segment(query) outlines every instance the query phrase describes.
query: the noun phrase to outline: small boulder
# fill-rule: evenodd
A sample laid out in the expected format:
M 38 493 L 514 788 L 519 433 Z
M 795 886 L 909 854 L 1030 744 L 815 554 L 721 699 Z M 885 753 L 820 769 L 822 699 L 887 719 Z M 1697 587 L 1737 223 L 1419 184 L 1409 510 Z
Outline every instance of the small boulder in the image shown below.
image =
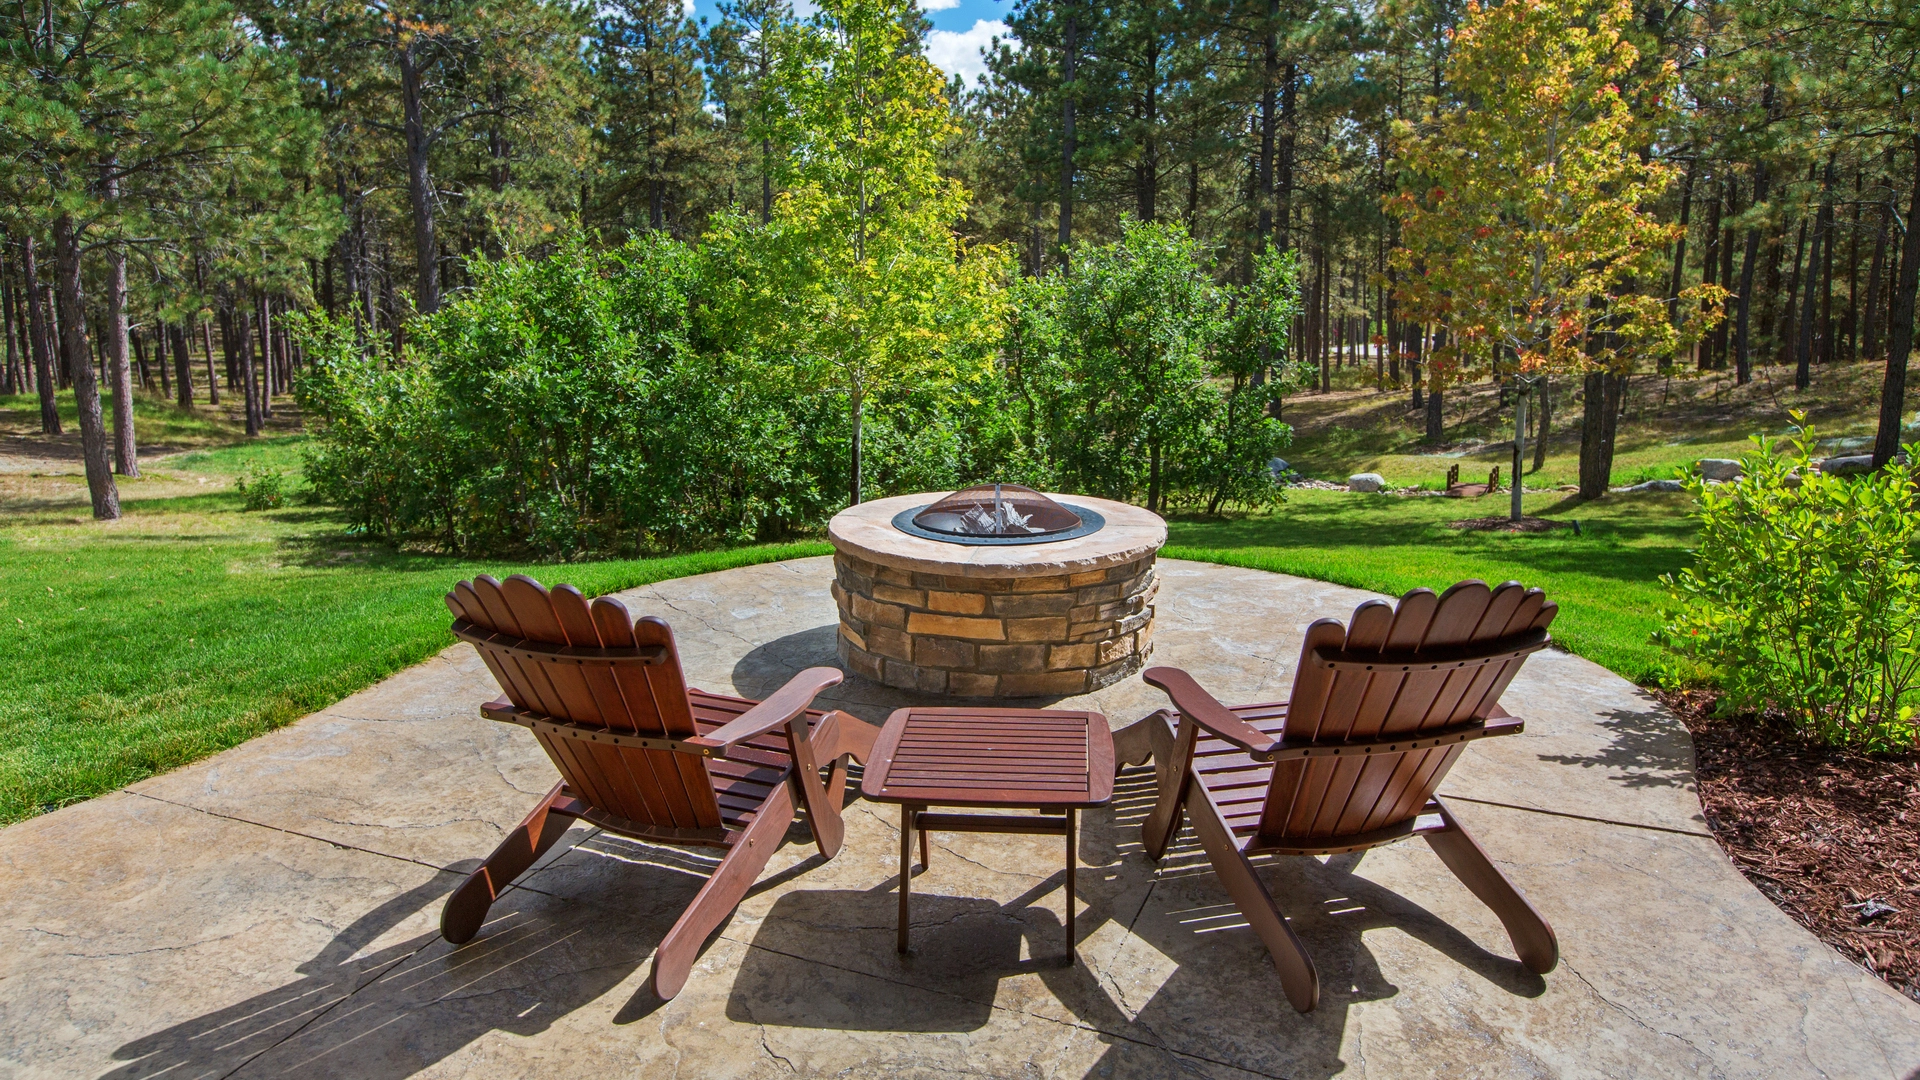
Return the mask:
M 1621 493 L 1664 492 L 1676 492 L 1684 490 L 1684 483 L 1677 479 L 1656 479 L 1618 489 Z
M 1821 473 L 1829 475 L 1859 475 L 1871 472 L 1873 468 L 1873 459 L 1872 454 L 1830 457 L 1823 460 L 1820 467 Z
M 1348 489 L 1354 492 L 1377 493 L 1383 491 L 1387 483 L 1379 473 L 1362 473 L 1350 476 L 1348 483 Z
M 1267 467 L 1272 481 L 1277 485 L 1286 483 L 1292 476 L 1294 471 L 1290 464 L 1284 458 L 1274 457 L 1268 462 Z
M 1744 472 L 1740 461 L 1733 459 L 1708 458 L 1698 461 L 1699 472 L 1703 479 L 1710 481 L 1728 481 L 1738 479 Z

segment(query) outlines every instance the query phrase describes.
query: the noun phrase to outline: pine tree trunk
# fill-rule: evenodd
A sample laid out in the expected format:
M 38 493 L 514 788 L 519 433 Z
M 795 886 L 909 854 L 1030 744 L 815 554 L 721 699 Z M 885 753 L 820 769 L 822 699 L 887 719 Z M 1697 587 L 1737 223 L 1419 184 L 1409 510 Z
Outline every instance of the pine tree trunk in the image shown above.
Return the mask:
M 260 415 L 262 423 L 272 415 L 272 397 L 279 388 L 273 348 L 271 310 L 270 299 L 262 291 L 257 298 L 261 355 L 261 374 Z
M 35 366 L 43 434 L 58 435 L 63 433 L 57 407 L 58 380 L 54 370 L 53 349 L 47 323 L 44 300 L 37 274 L 36 244 L 32 235 L 25 235 L 22 244 L 22 266 L 27 305 L 32 362 Z
M 128 319 L 126 311 L 127 287 L 125 247 L 116 244 L 107 249 L 107 336 L 106 340 L 107 378 L 114 395 L 113 414 L 113 446 L 116 472 L 131 477 L 139 477 L 133 414 L 133 385 L 129 355 Z
M 175 368 L 178 395 L 177 402 L 181 408 L 191 408 L 193 403 L 191 377 L 191 360 L 184 322 L 175 322 L 169 328 Z
M 1746 233 L 1738 294 L 1739 311 L 1734 350 L 1736 383 L 1743 386 L 1752 380 L 1751 345 L 1751 328 L 1755 272 L 1761 236 L 1758 221 Z M 1758 207 L 1767 197 L 1768 173 L 1766 162 L 1755 163 L 1753 205 Z
M 249 436 L 258 436 L 261 430 L 261 412 L 259 404 L 259 389 L 252 352 L 251 311 L 243 304 L 235 304 L 238 314 L 238 355 L 245 408 L 245 433 Z
M 1913 216 L 1920 213 L 1920 135 L 1910 136 L 1910 145 L 1914 158 L 1914 178 L 1907 226 L 1902 246 L 1900 272 L 1892 300 L 1893 320 L 1882 393 L 1874 453 L 1874 466 L 1883 466 L 1897 452 L 1904 410 L 1904 390 L 1915 319 L 1916 291 L 1920 286 L 1920 220 Z
M 1077 23 L 1075 13 L 1068 11 L 1065 27 L 1062 74 L 1062 144 L 1059 187 L 1058 243 L 1064 265 L 1072 237 L 1076 141 L 1075 120 L 1075 89 L 1073 85 L 1077 60 Z
M 440 289 L 429 161 L 431 143 L 424 124 L 421 79 L 416 63 L 414 39 L 410 37 L 396 49 L 401 78 L 408 187 L 413 220 L 417 273 L 417 310 L 424 315 L 438 311 Z
M 168 364 L 168 349 L 167 328 L 164 322 L 156 321 L 153 338 L 154 360 L 160 379 L 162 400 L 173 398 L 172 385 L 172 373 Z
M 72 371 L 85 468 L 93 514 L 97 520 L 115 520 L 121 516 L 117 490 L 112 472 L 109 443 L 94 370 L 89 360 L 90 349 L 86 331 L 80 247 L 71 216 L 64 213 L 54 220 L 56 291 L 59 297 L 61 332 L 69 355 L 73 358 Z
M 216 371 L 213 351 L 211 325 L 204 319 L 199 319 L 207 376 L 208 396 L 210 406 L 217 406 L 219 402 L 219 382 Z
M 5 362 L 4 377 L 0 379 L 0 392 L 10 396 L 22 392 L 23 388 L 20 356 L 17 348 L 15 292 L 12 283 L 10 260 L 0 254 L 0 328 L 4 328 L 5 340 Z
M 1890 217 L 1889 208 L 1884 204 L 1879 207 L 1879 219 L 1869 273 L 1863 333 L 1863 343 L 1860 353 L 1863 359 L 1880 359 L 1882 340 L 1880 332 L 1883 319 L 1880 314 L 1888 243 Z

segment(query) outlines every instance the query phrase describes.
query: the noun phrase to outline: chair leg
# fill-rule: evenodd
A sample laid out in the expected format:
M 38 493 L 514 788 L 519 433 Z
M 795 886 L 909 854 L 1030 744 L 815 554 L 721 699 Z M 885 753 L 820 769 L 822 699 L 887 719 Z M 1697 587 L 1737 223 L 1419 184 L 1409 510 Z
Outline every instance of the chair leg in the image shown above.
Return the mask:
M 1197 834 L 1218 877 L 1245 918 L 1268 949 L 1290 1003 L 1303 1014 L 1317 1007 L 1318 977 L 1312 959 L 1290 927 L 1255 870 L 1241 850 L 1205 788 L 1193 782 L 1188 810 Z
M 814 763 L 825 761 L 831 763 L 827 783 L 823 788 L 815 771 L 808 773 L 809 766 L 798 765 L 794 778 L 806 810 L 808 826 L 823 857 L 829 859 L 836 856 L 844 839 L 844 826 L 840 813 L 847 776 L 849 759 L 865 762 L 877 735 L 876 730 L 849 714 L 836 710 L 822 716 L 807 735 L 805 748 L 795 746 L 797 752 L 804 749 Z
M 1551 927 L 1541 915 L 1494 865 L 1468 831 L 1435 799 L 1447 828 L 1422 834 L 1427 842 L 1459 880 L 1491 909 L 1501 920 L 1522 963 L 1531 971 L 1543 975 L 1556 968 L 1558 958 L 1557 939 Z
M 1142 842 L 1149 859 L 1159 861 L 1180 825 L 1182 804 L 1187 795 L 1186 791 L 1190 746 L 1183 750 L 1179 736 L 1168 725 L 1171 716 L 1167 710 L 1159 710 L 1124 730 L 1146 729 L 1146 739 L 1151 745 L 1156 777 L 1157 798 L 1155 805 L 1142 826 Z
M 790 784 L 779 783 L 722 860 L 720 865 L 657 947 L 650 978 L 655 994 L 662 1000 L 671 999 L 682 989 L 694 962 L 712 932 L 732 914 L 782 841 L 796 814 Z
M 456 946 L 469 941 L 481 926 L 491 905 L 513 880 L 523 873 L 563 835 L 571 825 L 571 817 L 551 812 L 555 803 L 561 799 L 565 783 L 556 784 L 526 817 L 448 899 L 443 909 L 441 931 L 443 938 Z

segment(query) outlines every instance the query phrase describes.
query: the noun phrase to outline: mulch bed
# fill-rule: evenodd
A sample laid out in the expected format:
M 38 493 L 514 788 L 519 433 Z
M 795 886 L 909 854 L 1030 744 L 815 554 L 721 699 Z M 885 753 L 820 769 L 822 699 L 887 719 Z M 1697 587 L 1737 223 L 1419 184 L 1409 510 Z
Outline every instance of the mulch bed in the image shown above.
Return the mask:
M 1660 692 L 1660 699 L 1688 726 L 1694 741 L 1699 792 L 1711 830 L 1734 863 L 1760 891 L 1819 938 L 1910 997 L 1920 1001 L 1920 760 L 1887 758 L 1821 748 L 1803 739 L 1782 719 L 1764 716 L 1715 717 L 1713 691 Z
M 1524 533 L 1540 533 L 1571 527 L 1568 522 L 1545 519 L 1528 516 L 1515 523 L 1505 516 L 1457 520 L 1446 523 L 1448 528 L 1469 531 L 1490 531 Z

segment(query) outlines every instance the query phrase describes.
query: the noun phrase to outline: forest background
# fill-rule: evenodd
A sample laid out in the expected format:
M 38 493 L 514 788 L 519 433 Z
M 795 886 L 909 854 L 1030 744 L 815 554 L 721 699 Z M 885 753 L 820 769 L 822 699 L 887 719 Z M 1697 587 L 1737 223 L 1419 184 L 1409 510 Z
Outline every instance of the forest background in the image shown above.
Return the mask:
M 780 0 L 743 0 L 696 19 L 678 3 L 390 3 L 53 0 L 11 11 L 1 122 L 7 391 L 43 387 L 45 423 L 58 426 L 51 387 L 74 387 L 96 517 L 117 514 L 111 473 L 137 474 L 130 407 L 136 382 L 178 398 L 239 393 L 255 430 L 298 374 L 318 370 L 307 409 L 325 427 L 363 430 L 310 472 L 371 531 L 567 551 L 786 534 L 868 490 L 944 486 L 982 471 L 1207 510 L 1254 498 L 1287 394 L 1328 386 L 1345 363 L 1404 393 L 1439 443 L 1448 378 L 1489 377 L 1550 404 L 1554 387 L 1496 344 L 1467 363 L 1419 292 L 1394 205 L 1431 193 L 1419 139 L 1488 92 L 1448 67 L 1469 4 L 1020 0 L 971 83 L 924 79 L 930 23 L 910 5 L 844 4 L 802 17 Z M 1632 61 L 1608 87 L 1632 105 L 1637 154 L 1666 171 L 1637 211 L 1669 228 L 1658 271 L 1611 283 L 1616 308 L 1660 306 L 1677 326 L 1724 293 L 1726 319 L 1698 318 L 1697 344 L 1654 360 L 1607 348 L 1605 315 L 1574 346 L 1607 359 L 1561 375 L 1581 380 L 1582 493 L 1605 491 L 1620 384 L 1635 363 L 1748 377 L 1754 365 L 1887 358 L 1877 457 L 1898 439 L 1920 257 L 1920 127 L 1912 94 L 1920 15 L 1890 0 L 1813 5 L 1742 0 L 1626 7 Z M 644 387 L 656 421 L 693 420 L 673 384 L 753 390 L 698 402 L 715 438 L 676 449 L 645 489 L 695 494 L 623 517 L 626 492 L 568 481 L 569 459 L 606 432 L 557 422 L 477 443 L 446 436 L 488 431 L 522 396 L 580 376 L 547 363 L 608 335 L 641 366 L 608 400 Z M 936 236 L 953 268 L 998 258 L 1019 281 L 1003 292 L 931 276 L 920 282 L 942 313 L 876 291 L 887 277 L 832 265 L 766 259 L 768 250 L 832 252 L 887 213 L 895 239 Z M 832 81 L 834 48 L 907 81 Z M 1181 363 L 1156 382 L 1125 346 L 1145 336 Z M 901 195 L 870 200 L 862 183 L 880 160 Z M 896 314 L 892 328 L 833 320 L 873 305 Z M 503 322 L 526 331 L 513 341 L 476 341 L 475 330 Z M 940 259 L 904 241 L 897 254 L 937 268 Z M 581 413 L 564 396 L 543 402 L 557 416 Z M 476 463 L 537 463 L 513 476 Z M 469 475 L 434 475 L 451 453 Z

